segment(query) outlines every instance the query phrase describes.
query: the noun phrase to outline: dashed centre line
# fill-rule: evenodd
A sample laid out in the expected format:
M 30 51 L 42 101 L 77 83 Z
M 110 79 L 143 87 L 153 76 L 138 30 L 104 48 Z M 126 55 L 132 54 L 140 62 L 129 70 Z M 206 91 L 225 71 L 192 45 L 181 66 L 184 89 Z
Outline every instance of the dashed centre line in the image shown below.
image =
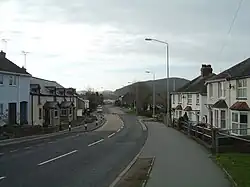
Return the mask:
M 18 151 L 18 149 L 14 149 L 16 150 L 11 150 L 10 153 L 13 153 Z
M 115 135 L 115 133 L 111 133 L 113 134 L 108 135 L 108 138 L 110 138 Z
M 24 149 L 28 149 L 32 148 L 30 145 L 29 147 L 25 147 Z
M 105 140 L 103 139 L 101 139 L 88 145 L 88 147 L 92 146 L 101 142 Z
M 62 155 L 56 157 L 40 163 L 37 165 L 39 166 L 49 163 L 53 161 L 61 158 L 72 154 L 78 151 L 79 150 L 76 150 L 72 151 Z

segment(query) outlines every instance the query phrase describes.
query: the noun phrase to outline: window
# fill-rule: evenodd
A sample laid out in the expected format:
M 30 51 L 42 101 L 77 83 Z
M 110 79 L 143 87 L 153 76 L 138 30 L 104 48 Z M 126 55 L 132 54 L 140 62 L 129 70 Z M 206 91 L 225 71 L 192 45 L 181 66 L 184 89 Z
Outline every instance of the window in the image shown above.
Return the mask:
M 3 105 L 4 104 L 0 103 L 0 115 L 3 115 L 4 109 L 3 110 Z
M 182 103 L 181 96 L 181 94 L 178 94 L 178 103 Z
M 225 93 L 224 82 L 219 82 L 218 85 L 218 97 L 220 98 L 221 97 L 225 97 Z
M 177 117 L 181 117 L 182 115 L 182 111 L 179 111 L 179 116 Z
M 58 110 L 55 110 L 54 113 L 54 117 L 58 117 Z
M 188 94 L 187 97 L 187 104 L 191 105 L 192 103 L 192 94 Z
M 220 112 L 220 127 L 222 128 L 226 128 L 226 111 L 222 110 Z
M 67 114 L 67 110 L 66 109 L 62 109 L 61 112 L 61 116 L 66 116 Z
M 175 104 L 175 95 L 172 95 L 173 99 L 173 104 Z
M 209 85 L 209 97 L 213 97 L 213 86 L 211 82 Z
M 16 76 L 10 76 L 9 79 L 9 85 L 16 85 Z
M 219 111 L 217 110 L 215 110 L 215 126 L 218 127 L 219 119 Z
M 238 80 L 236 81 L 237 93 L 237 98 L 247 98 L 247 80 L 245 79 L 240 79 L 242 80 Z
M 187 115 L 188 113 L 188 117 L 189 121 L 192 121 L 192 112 L 188 112 Z
M 212 127 L 213 125 L 213 111 L 211 109 L 210 114 L 210 123 Z
M 200 99 L 199 94 L 196 94 L 196 105 L 199 105 L 200 103 Z
M 248 115 L 247 113 L 239 112 L 232 112 L 232 133 L 238 134 L 241 135 L 247 135 L 247 129 L 248 119 Z
M 42 110 L 43 109 L 39 108 L 39 119 L 42 119 Z
M 0 85 L 3 85 L 3 75 L 0 74 Z

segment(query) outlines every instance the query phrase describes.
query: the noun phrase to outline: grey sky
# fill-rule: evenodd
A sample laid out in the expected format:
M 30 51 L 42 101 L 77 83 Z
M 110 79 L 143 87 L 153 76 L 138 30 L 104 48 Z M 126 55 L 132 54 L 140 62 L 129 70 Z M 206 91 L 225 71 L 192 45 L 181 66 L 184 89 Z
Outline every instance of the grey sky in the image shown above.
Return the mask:
M 143 73 L 149 69 L 155 71 L 157 79 L 165 76 L 165 51 L 164 46 L 158 44 L 145 42 L 144 37 L 152 37 L 168 41 L 170 45 L 170 53 L 171 75 L 191 79 L 198 75 L 202 63 L 211 63 L 216 73 L 234 64 L 249 57 L 250 29 L 250 15 L 249 11 L 250 1 L 244 1 L 230 35 L 226 35 L 238 5 L 239 0 L 159 0 L 135 0 L 131 1 L 113 0 L 73 0 L 69 1 L 61 0 L 0 0 L 0 38 L 6 38 L 10 39 L 7 46 L 7 54 L 9 58 L 19 65 L 23 65 L 23 57 L 20 50 L 26 50 L 32 52 L 28 55 L 27 68 L 32 75 L 57 81 L 63 85 L 84 89 L 88 87 L 112 89 L 125 85 L 129 81 L 150 79 L 150 75 Z M 221 48 L 226 46 L 221 54 Z

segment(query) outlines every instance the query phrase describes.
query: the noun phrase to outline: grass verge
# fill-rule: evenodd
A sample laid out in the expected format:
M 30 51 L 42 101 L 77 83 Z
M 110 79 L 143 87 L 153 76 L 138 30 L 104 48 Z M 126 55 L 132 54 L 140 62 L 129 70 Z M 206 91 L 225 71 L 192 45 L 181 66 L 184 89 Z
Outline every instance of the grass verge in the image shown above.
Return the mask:
M 120 180 L 115 187 L 141 187 L 143 183 L 148 180 L 149 174 L 150 169 L 154 159 L 152 158 L 138 158 L 136 162 L 134 164 L 128 171 Z
M 229 173 L 238 186 L 239 187 L 250 187 L 250 154 L 232 153 L 224 153 L 226 154 L 221 154 L 216 157 L 216 161 Z

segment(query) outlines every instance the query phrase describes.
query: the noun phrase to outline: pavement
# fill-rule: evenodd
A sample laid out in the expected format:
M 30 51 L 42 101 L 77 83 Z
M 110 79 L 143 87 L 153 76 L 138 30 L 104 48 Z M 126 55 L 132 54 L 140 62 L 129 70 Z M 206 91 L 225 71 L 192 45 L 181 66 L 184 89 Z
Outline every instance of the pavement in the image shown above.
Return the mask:
M 172 128 L 168 127 L 161 123 L 155 122 L 145 122 L 148 128 L 148 137 L 140 157 L 155 157 L 155 162 L 148 181 L 146 187 L 207 187 L 231 187 L 230 182 L 226 178 L 223 172 L 209 157 L 211 154 L 201 145 L 197 143 L 183 134 Z
M 91 132 L 87 132 L 78 131 L 64 134 L 43 139 L 26 142 L 13 147 L 15 145 L 0 147 L 0 186 L 7 187 L 45 187 L 90 187 L 106 187 L 110 185 L 140 150 L 146 139 L 146 135 L 142 130 L 141 126 L 135 116 L 125 114 L 117 108 L 110 107 L 107 111 L 107 121 L 102 128 Z M 113 114 L 111 113 L 117 113 L 119 116 Z

